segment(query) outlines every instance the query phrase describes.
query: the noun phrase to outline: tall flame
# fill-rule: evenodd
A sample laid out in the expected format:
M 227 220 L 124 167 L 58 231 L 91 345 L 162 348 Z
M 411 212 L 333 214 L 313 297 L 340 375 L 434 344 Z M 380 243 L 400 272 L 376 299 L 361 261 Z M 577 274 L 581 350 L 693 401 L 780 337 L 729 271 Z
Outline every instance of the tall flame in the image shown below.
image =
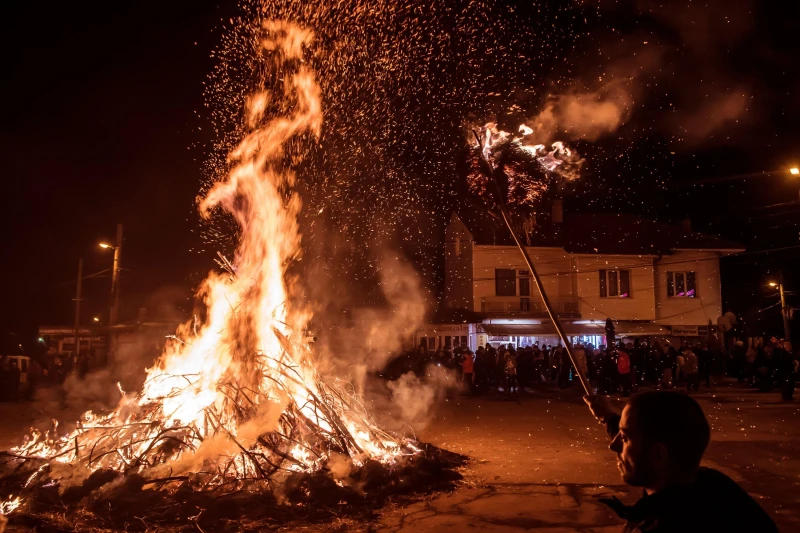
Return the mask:
M 231 214 L 240 227 L 240 242 L 228 273 L 210 273 L 200 289 L 208 310 L 204 324 L 196 333 L 170 343 L 149 374 L 138 397 L 124 396 L 116 410 L 104 417 L 87 412 L 74 432 L 63 436 L 35 432 L 13 452 L 26 458 L 42 458 L 44 466 L 30 477 L 28 486 L 54 476 L 52 461 L 84 466 L 90 472 L 100 468 L 148 474 L 168 465 L 170 473 L 189 471 L 207 487 L 234 480 L 266 480 L 283 471 L 311 471 L 321 467 L 333 452 L 348 456 L 357 465 L 370 458 L 388 462 L 400 454 L 416 452 L 412 443 L 400 441 L 374 427 L 357 397 L 344 387 L 319 375 L 308 347 L 297 340 L 308 319 L 307 313 L 289 307 L 285 270 L 301 249 L 297 218 L 302 202 L 291 190 L 296 176 L 284 164 L 284 144 L 297 135 L 319 136 L 322 125 L 320 90 L 313 72 L 301 63 L 304 50 L 313 40 L 313 32 L 288 23 L 271 21 L 264 24 L 263 49 L 288 71 L 283 94 L 258 93 L 248 98 L 245 116 L 249 131 L 229 157 L 231 168 L 226 179 L 217 183 L 200 203 L 201 216 L 210 217 L 217 207 Z M 268 117 L 267 110 L 276 98 L 293 111 L 286 116 Z M 181 330 L 191 331 L 188 323 Z

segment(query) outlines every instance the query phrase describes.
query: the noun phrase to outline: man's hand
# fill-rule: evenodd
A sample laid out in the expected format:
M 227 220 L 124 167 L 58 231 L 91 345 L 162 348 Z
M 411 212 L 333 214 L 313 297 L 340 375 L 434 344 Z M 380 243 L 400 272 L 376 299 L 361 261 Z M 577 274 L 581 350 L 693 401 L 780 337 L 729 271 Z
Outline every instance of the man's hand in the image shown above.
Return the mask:
M 605 423 L 614 412 L 611 407 L 610 403 L 606 397 L 602 395 L 587 395 L 582 398 L 589 407 L 592 414 L 599 420 Z

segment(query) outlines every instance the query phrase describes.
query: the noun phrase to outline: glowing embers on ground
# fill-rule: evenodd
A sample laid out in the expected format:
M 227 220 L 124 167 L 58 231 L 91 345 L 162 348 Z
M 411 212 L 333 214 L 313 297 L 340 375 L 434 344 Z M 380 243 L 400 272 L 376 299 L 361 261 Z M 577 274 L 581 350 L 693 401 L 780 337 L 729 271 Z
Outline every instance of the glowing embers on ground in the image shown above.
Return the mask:
M 283 22 L 267 22 L 261 43 L 265 60 L 273 62 L 271 74 L 285 77 L 284 94 L 260 92 L 249 98 L 245 112 L 249 131 L 229 157 L 231 168 L 226 179 L 219 181 L 199 204 L 202 216 L 209 217 L 219 208 L 233 216 L 240 228 L 240 242 L 233 262 L 224 262 L 228 272 L 209 274 L 200 290 L 207 308 L 204 326 L 195 329 L 185 324 L 149 373 L 141 393 L 123 395 L 115 411 L 104 416 L 87 412 L 72 433 L 59 435 L 56 428 L 46 433 L 34 432 L 25 443 L 9 452 L 13 460 L 28 463 L 22 495 L 1 504 L 4 514 L 26 504 L 24 490 L 66 485 L 94 486 L 101 477 L 107 482 L 118 476 L 138 476 L 142 483 L 168 492 L 254 489 L 270 490 L 296 473 L 313 473 L 329 467 L 329 460 L 348 463 L 347 471 L 374 461 L 385 464 L 420 452 L 414 443 L 378 430 L 354 392 L 336 380 L 328 380 L 318 373 L 313 356 L 298 333 L 304 331 L 309 314 L 287 305 L 286 269 L 299 251 L 300 239 L 296 220 L 301 199 L 291 191 L 295 175 L 284 164 L 284 144 L 297 136 L 319 136 L 322 120 L 320 89 L 302 58 L 313 37 L 311 31 Z

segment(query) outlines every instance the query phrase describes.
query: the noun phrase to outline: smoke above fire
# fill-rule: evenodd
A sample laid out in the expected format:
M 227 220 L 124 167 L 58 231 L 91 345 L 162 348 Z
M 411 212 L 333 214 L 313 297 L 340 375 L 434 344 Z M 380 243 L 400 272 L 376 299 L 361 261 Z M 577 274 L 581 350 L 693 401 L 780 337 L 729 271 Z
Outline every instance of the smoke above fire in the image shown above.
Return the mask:
M 530 135 L 541 143 L 548 144 L 558 136 L 569 141 L 583 140 L 593 142 L 607 134 L 612 133 L 630 117 L 633 98 L 629 86 L 629 80 L 616 79 L 593 91 L 583 91 L 575 90 L 563 94 L 549 95 L 541 111 L 526 121 L 525 126 Z

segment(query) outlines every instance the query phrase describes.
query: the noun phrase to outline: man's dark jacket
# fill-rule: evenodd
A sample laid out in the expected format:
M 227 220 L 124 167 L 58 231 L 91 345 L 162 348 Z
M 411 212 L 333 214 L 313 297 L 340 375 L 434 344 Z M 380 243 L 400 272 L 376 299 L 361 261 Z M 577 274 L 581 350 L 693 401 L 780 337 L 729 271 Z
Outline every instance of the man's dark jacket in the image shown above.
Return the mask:
M 717 470 L 701 467 L 693 482 L 669 487 L 651 495 L 645 495 L 631 507 L 614 498 L 600 500 L 609 505 L 626 523 L 624 533 L 706 533 L 710 532 L 731 533 L 773 533 L 779 531 L 767 513 L 737 483 Z M 607 419 L 606 424 L 610 436 L 616 435 L 619 425 L 619 415 Z

